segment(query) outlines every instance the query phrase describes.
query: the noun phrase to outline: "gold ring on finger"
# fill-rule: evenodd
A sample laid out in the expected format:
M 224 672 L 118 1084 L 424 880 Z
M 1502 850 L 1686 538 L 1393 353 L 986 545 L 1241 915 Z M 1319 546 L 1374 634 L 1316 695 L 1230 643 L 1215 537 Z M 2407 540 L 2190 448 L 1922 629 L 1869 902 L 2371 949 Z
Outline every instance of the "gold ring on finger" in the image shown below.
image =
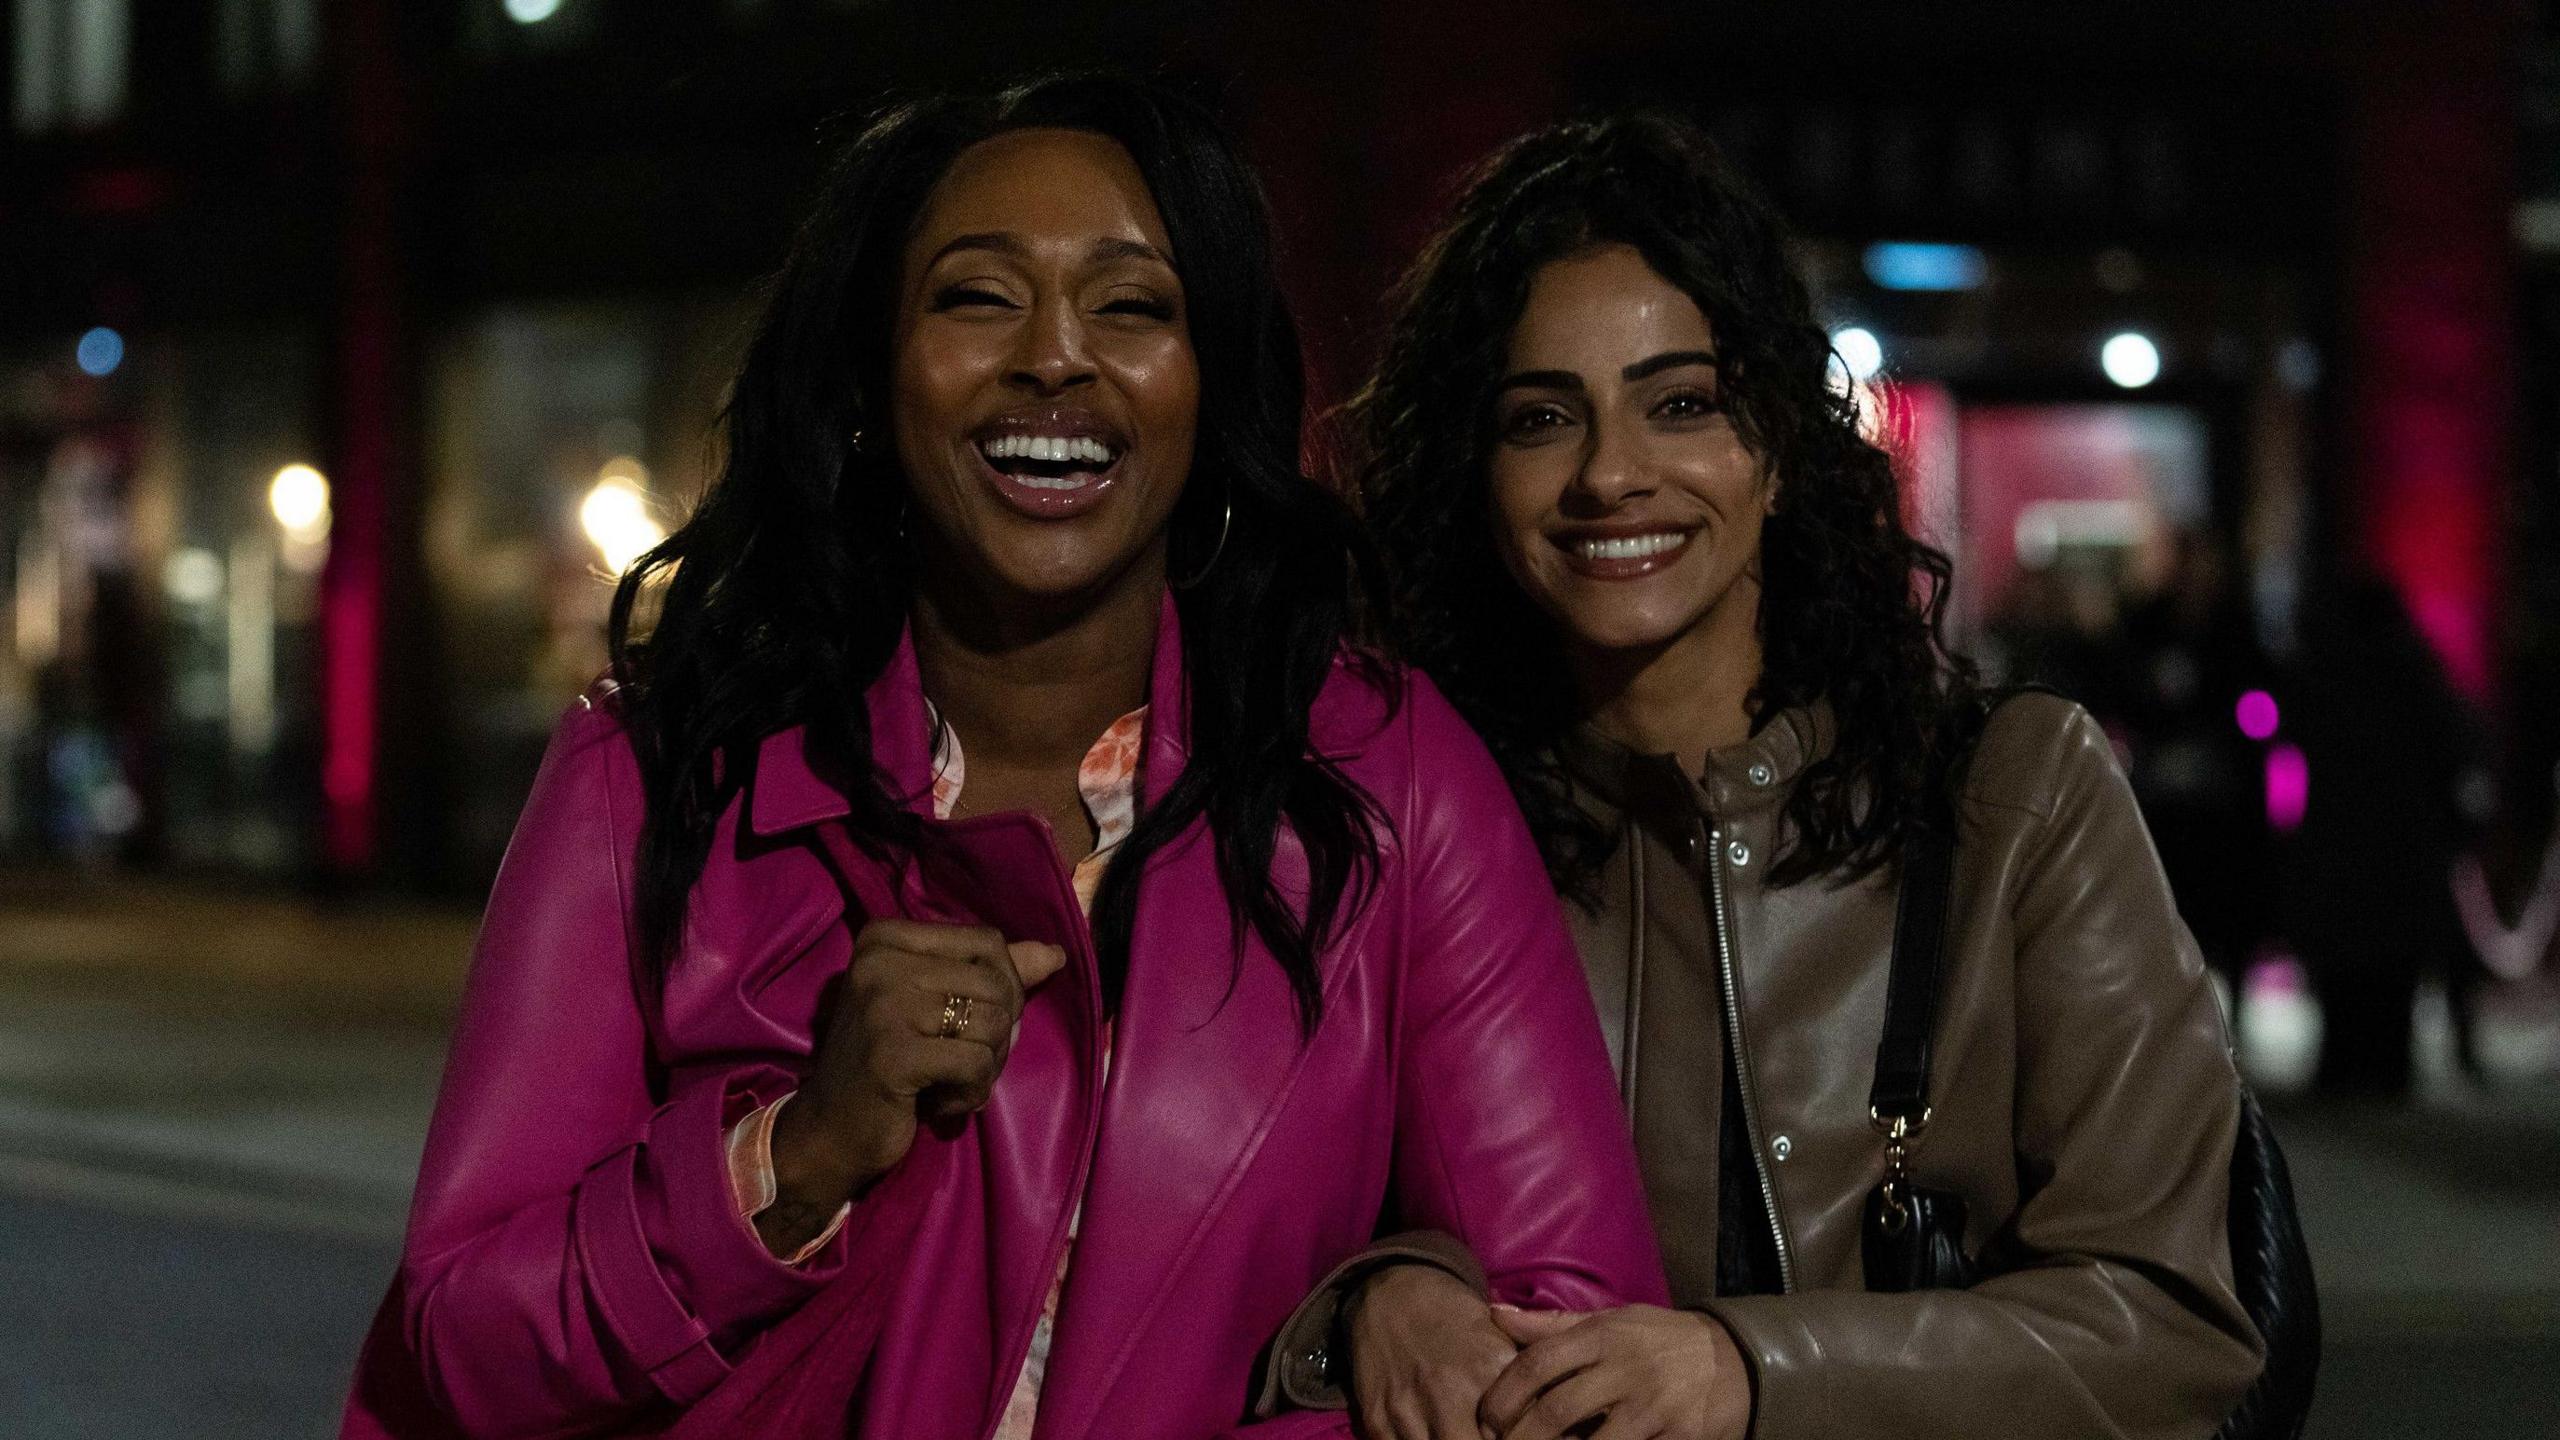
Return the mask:
M 939 1037 L 945 1039 L 958 1039 L 966 1029 L 973 1015 L 975 1002 L 973 997 L 956 994 L 946 995 L 941 1014 Z

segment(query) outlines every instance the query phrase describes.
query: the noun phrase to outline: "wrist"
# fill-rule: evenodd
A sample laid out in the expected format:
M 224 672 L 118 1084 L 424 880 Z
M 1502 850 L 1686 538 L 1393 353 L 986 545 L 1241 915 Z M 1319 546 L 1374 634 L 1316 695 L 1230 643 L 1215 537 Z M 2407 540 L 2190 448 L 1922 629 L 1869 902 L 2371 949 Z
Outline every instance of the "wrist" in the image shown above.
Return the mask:
M 814 1087 L 795 1094 L 774 1119 L 770 1151 L 777 1200 L 832 1207 L 852 1197 L 877 1177 L 877 1171 L 866 1165 L 856 1148 L 846 1142 L 854 1130 Z
M 1382 1299 L 1391 1305 L 1423 1302 L 1444 1291 L 1482 1305 L 1482 1297 L 1446 1270 L 1426 1260 L 1400 1257 L 1386 1260 L 1357 1280 L 1342 1306 L 1345 1323 L 1356 1320 L 1357 1312 L 1373 1299 Z
M 1712 1312 L 1688 1312 L 1706 1327 L 1706 1339 L 1712 1353 L 1711 1371 L 1717 1378 L 1714 1406 L 1708 1431 L 1710 1435 L 1746 1440 L 1756 1419 L 1758 1374 L 1732 1328 Z

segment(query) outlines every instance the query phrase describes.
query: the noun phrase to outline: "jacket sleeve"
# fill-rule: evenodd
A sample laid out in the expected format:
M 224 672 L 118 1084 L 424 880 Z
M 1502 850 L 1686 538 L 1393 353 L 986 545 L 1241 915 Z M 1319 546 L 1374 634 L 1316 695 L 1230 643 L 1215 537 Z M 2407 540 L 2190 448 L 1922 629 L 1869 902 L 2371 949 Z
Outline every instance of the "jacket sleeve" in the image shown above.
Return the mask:
M 1256 1412 L 1270 1415 L 1290 1405 L 1338 1408 L 1346 1403 L 1328 1348 L 1336 1312 L 1362 1277 L 1386 1263 L 1432 1263 L 1505 1304 L 1587 1311 L 1630 1303 L 1665 1303 L 1667 1292 L 1633 1149 L 1588 986 L 1546 871 L 1505 780 L 1480 741 L 1425 677 L 1415 674 L 1401 715 L 1411 734 L 1414 782 L 1398 819 L 1408 886 L 1407 973 L 1397 1032 L 1398 1103 L 1393 1178 L 1396 1219 L 1409 1230 L 1348 1259 L 1314 1288 L 1277 1332 L 1261 1377 Z
M 1500 773 L 1480 742 L 1427 680 L 1416 675 L 1399 717 L 1410 733 L 1413 779 L 1397 819 L 1406 915 L 1404 974 L 1395 1033 L 1397 1092 L 1391 1192 L 1397 1220 L 1414 1231 L 1439 1231 L 1449 1239 L 1419 1245 L 1445 1267 L 1463 1273 L 1471 1252 L 1494 1299 L 1527 1306 L 1578 1310 L 1663 1300 L 1667 1291 L 1629 1136 L 1586 981 L 1537 851 Z M 1263 1389 L 1265 1414 L 1285 1397 L 1303 1404 L 1342 1404 L 1317 1360 L 1347 1273 L 1337 1269 L 1282 1330 Z
M 1427 681 L 1416 675 L 1403 717 L 1413 728 L 1414 785 L 1402 834 L 1408 893 L 1405 978 L 1397 1029 L 1398 1104 L 1392 1187 L 1403 1226 L 1453 1234 L 1481 1261 L 1494 1299 L 1538 1308 L 1587 1309 L 1665 1298 L 1667 1290 L 1630 1138 L 1587 983 L 1539 854 L 1499 771 L 1479 741 Z
M 1922 1440 L 2019 1432 L 2062 1440 L 2195 1440 L 2239 1401 L 2261 1366 L 2260 1341 L 2234 1294 L 2226 1226 L 2230 1161 L 2238 1120 L 2238 1089 L 2219 1008 L 2103 732 L 2076 708 L 2061 732 L 2052 788 L 2016 880 L 2017 1153 L 2023 1201 L 1985 1258 L 1998 1273 L 1969 1290 L 1884 1294 L 1820 1292 L 1718 1299 L 1707 1307 L 1733 1331 L 1757 1378 L 1754 1440 L 1886 1433 Z
M 629 872 L 639 820 L 636 763 L 617 723 L 581 704 L 555 733 L 499 874 L 483 924 L 425 1153 L 395 1293 L 399 1357 L 376 1354 L 392 1327 L 380 1326 L 362 1364 L 349 1434 L 437 1434 L 441 1426 L 365 1411 L 368 1390 L 422 1392 L 465 1434 L 490 1437 L 587 1434 L 698 1399 L 724 1378 L 748 1341 L 845 1270 L 848 1247 L 894 1241 L 895 1219 L 856 1210 L 844 1233 L 804 1265 L 787 1266 L 767 1253 L 736 1205 L 725 1162 L 727 1128 L 797 1082 L 770 1063 L 664 1070 L 651 1064 L 631 961 Z M 413 1370 L 411 1381 L 376 1384 L 384 1365 Z M 907 1206 L 916 1186 L 876 1189 Z

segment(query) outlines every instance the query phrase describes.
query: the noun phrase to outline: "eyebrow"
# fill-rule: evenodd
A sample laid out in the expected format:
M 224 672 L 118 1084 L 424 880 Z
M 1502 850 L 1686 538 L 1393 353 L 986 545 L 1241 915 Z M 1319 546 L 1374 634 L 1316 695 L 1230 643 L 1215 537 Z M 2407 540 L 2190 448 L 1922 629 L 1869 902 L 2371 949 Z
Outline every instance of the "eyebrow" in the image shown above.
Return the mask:
M 1698 350 L 1686 350 L 1661 353 L 1624 367 L 1621 373 L 1623 381 L 1632 382 L 1639 381 L 1668 370 L 1693 365 L 1702 365 L 1712 368 L 1718 365 L 1717 357 L 1710 352 Z
M 1018 258 L 1027 253 L 1026 248 L 1018 238 L 1006 232 L 973 232 L 956 236 L 939 248 L 927 261 L 927 269 L 952 254 L 967 250 L 988 250 Z
M 1150 260 L 1171 268 L 1171 260 L 1155 247 L 1145 242 L 1116 237 L 1107 237 L 1095 242 L 1090 251 L 1091 258 L 1098 260 L 1113 260 L 1133 258 Z
M 1661 353 L 1625 366 L 1621 372 L 1622 380 L 1630 383 L 1640 381 L 1665 371 L 1691 365 L 1717 366 L 1717 357 L 1709 351 L 1685 350 Z M 1520 371 L 1504 378 L 1495 387 L 1497 394 L 1520 388 L 1552 389 L 1579 392 L 1585 389 L 1582 378 L 1574 372 L 1561 370 Z
M 1585 388 L 1580 376 L 1573 372 L 1561 370 L 1519 371 L 1501 380 L 1496 387 L 1497 394 L 1514 389 L 1527 388 L 1557 389 L 1579 392 Z
M 927 263 L 927 268 L 952 254 L 968 250 L 987 250 L 1018 259 L 1028 257 L 1028 248 L 1019 237 L 1009 232 L 971 232 L 954 237 L 937 250 Z M 1095 241 L 1089 252 L 1092 259 L 1104 261 L 1134 258 L 1151 260 L 1171 268 L 1171 261 L 1159 250 L 1147 242 L 1118 237 L 1106 237 Z

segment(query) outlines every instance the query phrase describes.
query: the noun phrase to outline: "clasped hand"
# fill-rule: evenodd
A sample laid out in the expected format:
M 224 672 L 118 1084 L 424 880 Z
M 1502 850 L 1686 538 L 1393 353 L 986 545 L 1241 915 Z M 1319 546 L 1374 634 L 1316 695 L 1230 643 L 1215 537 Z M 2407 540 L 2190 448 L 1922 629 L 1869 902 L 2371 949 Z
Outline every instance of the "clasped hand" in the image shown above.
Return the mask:
M 1353 1411 L 1368 1440 L 1555 1440 L 1571 1434 L 1602 1440 L 1742 1440 L 1752 1415 L 1750 1381 L 1734 1341 L 1721 1323 L 1705 1315 L 1637 1305 L 1586 1314 L 1491 1308 L 1467 1286 L 1435 1268 L 1404 1264 L 1376 1275 L 1353 1297 L 1348 1323 Z
M 1064 966 L 1065 953 L 1054 944 L 1008 940 L 994 929 L 881 918 L 867 923 L 857 936 L 840 995 L 828 1010 L 797 1098 L 777 1120 L 771 1146 L 778 1199 L 754 1223 L 770 1251 L 790 1255 L 820 1233 L 840 1205 L 896 1166 L 912 1146 L 920 1122 L 957 1119 L 984 1107 L 1006 1063 L 1027 994 Z

